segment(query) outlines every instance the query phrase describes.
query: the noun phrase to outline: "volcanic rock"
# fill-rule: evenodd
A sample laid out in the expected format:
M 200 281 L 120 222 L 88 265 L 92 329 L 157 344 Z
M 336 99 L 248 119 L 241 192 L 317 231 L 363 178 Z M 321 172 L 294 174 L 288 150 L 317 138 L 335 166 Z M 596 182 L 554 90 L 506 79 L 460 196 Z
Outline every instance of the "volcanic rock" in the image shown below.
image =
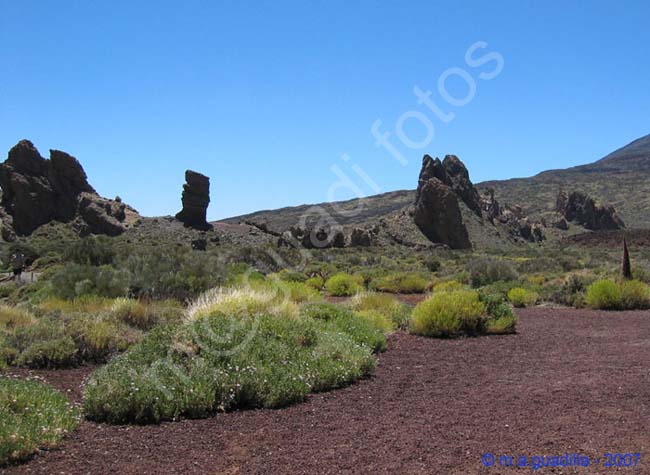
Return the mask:
M 10 235 L 9 226 L 19 235 L 28 235 L 41 225 L 54 221 L 69 222 L 78 218 L 83 219 L 82 227 L 89 233 L 116 235 L 124 231 L 124 222 L 126 215 L 126 205 L 100 197 L 89 183 L 82 166 L 73 156 L 58 150 L 50 150 L 50 160 L 43 158 L 33 144 L 27 140 L 22 140 L 10 150 L 6 161 L 0 165 L 0 186 L 4 192 L 0 203 L 5 213 L 12 218 L 10 224 L 7 219 L 3 219 L 3 237 Z M 135 210 L 127 208 L 136 215 Z
M 558 195 L 556 202 L 556 211 L 563 215 L 569 221 L 575 222 L 591 230 L 613 230 L 625 228 L 625 225 L 616 212 L 613 206 L 609 205 L 598 206 L 594 199 L 584 193 L 577 191 L 568 193 L 562 189 Z
M 189 170 L 185 171 L 185 178 L 186 182 L 183 186 L 182 199 L 182 210 L 176 214 L 176 219 L 182 221 L 186 226 L 204 230 L 211 229 L 211 225 L 206 221 L 206 214 L 209 203 L 210 203 L 209 190 L 210 185 L 208 177 L 199 173 Z
M 454 155 L 446 155 L 442 163 L 439 158 L 433 159 L 428 155 L 424 155 L 423 163 L 419 179 L 420 182 L 424 182 L 429 179 L 434 177 L 440 180 L 444 184 L 450 187 L 467 206 L 479 216 L 481 216 L 481 200 L 478 192 L 470 180 L 468 170 L 460 159 Z
M 445 244 L 454 249 L 464 249 L 471 248 L 471 244 L 467 230 L 463 222 L 457 196 L 451 188 L 438 178 L 427 174 L 427 170 L 431 163 L 431 157 L 425 156 L 423 162 L 423 168 L 416 195 L 415 207 L 413 217 L 415 223 L 426 237 L 432 242 Z

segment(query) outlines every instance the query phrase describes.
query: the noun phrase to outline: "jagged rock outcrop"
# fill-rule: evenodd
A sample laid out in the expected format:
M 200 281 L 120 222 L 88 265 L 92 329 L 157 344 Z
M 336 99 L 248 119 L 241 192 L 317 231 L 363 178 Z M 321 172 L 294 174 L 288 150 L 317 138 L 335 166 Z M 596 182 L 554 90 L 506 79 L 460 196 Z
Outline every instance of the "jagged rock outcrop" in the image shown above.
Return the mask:
M 429 155 L 425 155 L 423 159 L 423 163 L 419 178 L 419 182 L 424 182 L 431 178 L 437 178 L 444 184 L 451 188 L 454 193 L 473 211 L 479 216 L 481 216 L 481 200 L 478 192 L 470 180 L 468 170 L 459 158 L 454 155 L 446 155 L 442 163 L 439 158 L 432 159 Z
M 209 191 L 210 184 L 207 176 L 188 169 L 185 173 L 185 178 L 186 182 L 183 186 L 182 199 L 182 210 L 175 217 L 189 227 L 206 230 L 211 228 L 211 225 L 207 222 L 206 217 L 207 209 L 210 202 Z
M 0 165 L 0 186 L 3 192 L 0 204 L 5 215 L 11 216 L 11 220 L 3 218 L 3 238 L 7 239 L 14 232 L 19 235 L 28 235 L 41 225 L 54 221 L 67 222 L 78 219 L 86 233 L 117 235 L 124 231 L 127 210 L 134 215 L 138 213 L 123 204 L 100 197 L 89 183 L 83 168 L 76 158 L 62 151 L 50 150 L 50 160 L 43 158 L 33 144 L 27 140 L 22 140 L 10 150 L 6 161 Z
M 609 205 L 598 206 L 594 199 L 584 193 L 577 191 L 568 193 L 562 189 L 558 195 L 556 202 L 556 211 L 569 221 L 579 224 L 590 230 L 613 230 L 625 228 L 625 225 L 616 212 L 613 206 Z
M 440 160 L 433 161 L 429 156 L 425 155 L 416 195 L 415 207 L 413 211 L 413 218 L 415 223 L 425 236 L 432 242 L 445 244 L 453 249 L 464 249 L 471 248 L 468 232 L 463 222 L 462 216 L 458 201 L 458 196 L 449 185 L 435 175 L 440 172 Z
M 343 248 L 346 243 L 345 236 L 341 227 L 334 226 L 329 229 L 322 228 L 307 228 L 299 226 L 293 226 L 289 230 L 282 233 L 278 240 L 278 245 L 287 247 L 311 249 L 316 248 Z

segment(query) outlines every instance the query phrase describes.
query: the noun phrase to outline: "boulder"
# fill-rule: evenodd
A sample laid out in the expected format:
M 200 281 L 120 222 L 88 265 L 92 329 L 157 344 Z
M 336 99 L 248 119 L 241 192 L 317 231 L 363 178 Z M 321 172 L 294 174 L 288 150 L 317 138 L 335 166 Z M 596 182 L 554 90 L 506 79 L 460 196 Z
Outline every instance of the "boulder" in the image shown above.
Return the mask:
M 561 189 L 556 200 L 556 211 L 562 215 L 568 221 L 575 222 L 591 230 L 615 230 L 625 228 L 625 225 L 612 205 L 604 205 L 600 206 L 596 204 L 595 200 L 586 194 L 578 191 L 574 191 L 569 193 Z
M 210 184 L 208 177 L 199 173 L 189 170 L 185 171 L 185 178 L 186 182 L 183 186 L 182 199 L 182 210 L 175 217 L 189 227 L 206 230 L 211 229 L 211 225 L 207 222 L 206 217 L 207 209 L 210 202 L 209 191 Z

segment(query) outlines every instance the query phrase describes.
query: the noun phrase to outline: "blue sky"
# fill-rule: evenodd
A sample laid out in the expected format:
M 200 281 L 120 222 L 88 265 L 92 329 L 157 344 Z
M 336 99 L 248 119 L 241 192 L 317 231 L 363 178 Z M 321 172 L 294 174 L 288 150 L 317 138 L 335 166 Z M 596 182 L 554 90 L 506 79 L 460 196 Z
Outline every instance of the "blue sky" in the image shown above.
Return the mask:
M 163 215 L 178 212 L 184 169 L 191 168 L 211 176 L 212 202 L 207 216 L 216 219 L 262 209 L 348 198 L 359 193 L 415 188 L 422 155 L 456 154 L 468 165 L 473 181 L 532 175 L 548 168 L 562 168 L 595 160 L 634 139 L 649 133 L 650 89 L 650 5 L 641 1 L 495 1 L 236 1 L 0 1 L 0 150 L 4 153 L 21 138 L 31 139 L 45 157 L 50 148 L 65 150 L 81 160 L 92 184 L 105 197 L 119 195 L 145 215 Z M 385 148 L 377 148 L 370 128 L 376 120 L 407 163 L 402 164 Z M 455 113 L 454 119 L 445 123 L 413 95 L 417 84 L 444 113 Z M 475 92 L 466 105 L 450 105 L 437 88 L 440 76 L 456 67 L 443 84 L 448 96 L 462 101 L 475 85 Z M 484 65 L 469 66 L 464 55 L 477 41 L 488 45 L 473 52 L 471 60 L 487 59 Z M 503 69 L 491 80 L 481 79 L 480 74 L 495 75 L 498 62 L 492 52 L 503 58 Z M 342 187 L 333 165 L 355 185 Z M 409 139 L 416 148 L 405 145 L 400 136 Z

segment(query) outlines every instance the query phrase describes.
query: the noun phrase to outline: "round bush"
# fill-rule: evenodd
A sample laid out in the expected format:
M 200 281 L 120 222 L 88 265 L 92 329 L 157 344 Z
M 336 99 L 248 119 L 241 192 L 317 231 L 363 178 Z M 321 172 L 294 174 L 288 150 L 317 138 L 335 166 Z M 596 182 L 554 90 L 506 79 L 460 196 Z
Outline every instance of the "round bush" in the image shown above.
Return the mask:
M 325 283 L 325 287 L 328 293 L 333 296 L 351 296 L 361 291 L 362 287 L 356 277 L 345 273 L 338 273 L 329 278 Z
M 507 295 L 509 300 L 515 307 L 522 308 L 533 306 L 538 302 L 539 296 L 536 292 L 528 290 L 523 288 L 518 287 L 510 290 Z
M 470 335 L 480 334 L 484 330 L 485 320 L 483 316 L 485 312 L 485 305 L 480 301 L 478 292 L 465 290 L 437 293 L 417 305 L 411 315 L 411 332 L 419 335 L 435 337 L 453 337 L 465 334 Z
M 618 285 L 614 282 L 608 279 L 603 279 L 595 282 L 588 287 L 586 295 L 586 302 L 590 307 L 598 309 L 617 309 L 621 307 L 622 299 L 621 291 Z

